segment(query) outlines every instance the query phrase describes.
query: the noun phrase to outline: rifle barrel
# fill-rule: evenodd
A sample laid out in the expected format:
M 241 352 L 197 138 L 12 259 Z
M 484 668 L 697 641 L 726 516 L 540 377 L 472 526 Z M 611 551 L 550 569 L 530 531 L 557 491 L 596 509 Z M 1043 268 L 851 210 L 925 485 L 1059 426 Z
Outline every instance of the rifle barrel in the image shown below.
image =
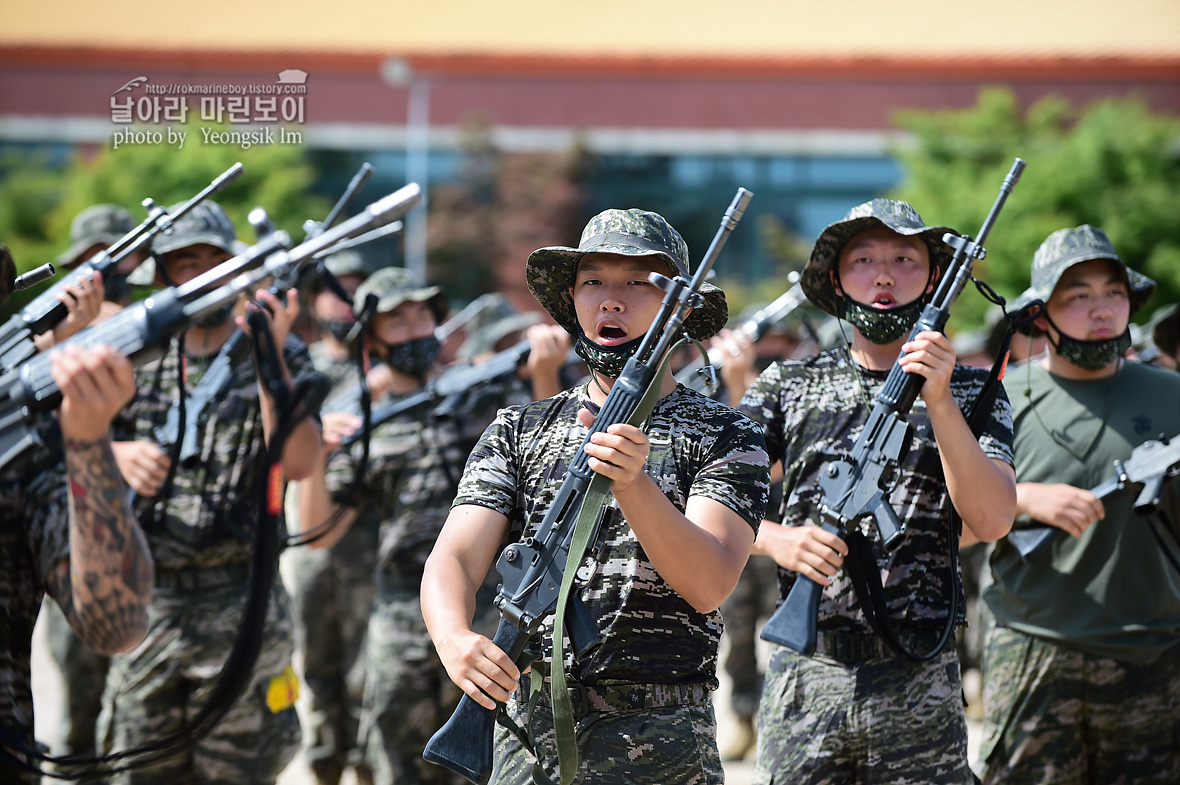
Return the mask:
M 11 287 L 12 291 L 20 291 L 43 282 L 56 275 L 56 269 L 52 263 L 46 263 L 42 265 L 16 277 Z

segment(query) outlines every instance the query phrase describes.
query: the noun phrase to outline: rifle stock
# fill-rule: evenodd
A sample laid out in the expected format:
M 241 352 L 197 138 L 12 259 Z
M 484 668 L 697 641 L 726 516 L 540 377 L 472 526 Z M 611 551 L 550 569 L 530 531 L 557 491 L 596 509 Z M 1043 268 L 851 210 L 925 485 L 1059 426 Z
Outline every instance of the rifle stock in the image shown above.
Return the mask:
M 685 317 L 700 297 L 699 291 L 729 235 L 741 217 L 753 193 L 741 187 L 723 217 L 721 225 L 691 281 L 651 273 L 650 280 L 665 291 L 663 303 L 634 356 L 627 361 L 581 446 L 571 458 L 568 472 L 534 536 L 505 547 L 496 564 L 503 580 L 495 602 L 502 616 L 494 642 L 520 666 L 528 640 L 557 609 L 559 592 L 566 570 L 575 531 L 594 474 L 584 447 L 596 433 L 606 431 L 612 424 L 628 422 L 635 413 L 669 353 L 678 342 Z M 445 724 L 429 741 L 422 755 L 426 760 L 445 766 L 475 783 L 485 783 L 490 774 L 492 734 L 496 712 L 485 710 L 465 696 L 464 715 Z M 568 631 L 576 656 L 584 656 L 600 642 L 600 633 L 576 592 L 571 595 L 562 622 L 569 621 Z M 487 717 L 472 717 L 477 708 Z
M 472 782 L 484 785 L 488 782 L 493 764 L 494 729 L 499 707 L 491 711 L 464 694 L 452 715 L 423 749 L 423 758 L 428 761 L 446 767 Z M 528 643 L 531 633 L 501 618 L 492 642 L 517 662 L 521 659 Z
M 844 538 L 857 520 L 872 514 L 886 549 L 898 546 L 905 525 L 898 519 L 887 498 L 900 465 L 909 447 L 912 427 L 905 418 L 918 395 L 925 377 L 905 372 L 900 364 L 903 351 L 891 369 L 851 452 L 828 463 L 820 472 L 819 484 L 823 493 L 819 510 L 824 528 Z M 952 305 L 970 278 L 973 262 L 986 254 L 983 244 L 1026 164 L 1018 157 L 1005 179 L 976 239 L 948 234 L 942 238 L 956 250 L 929 304 L 925 307 L 906 342 L 925 330 L 943 332 Z M 785 601 L 763 627 L 762 638 L 810 655 L 815 649 L 818 603 L 823 588 L 810 578 L 799 574 Z

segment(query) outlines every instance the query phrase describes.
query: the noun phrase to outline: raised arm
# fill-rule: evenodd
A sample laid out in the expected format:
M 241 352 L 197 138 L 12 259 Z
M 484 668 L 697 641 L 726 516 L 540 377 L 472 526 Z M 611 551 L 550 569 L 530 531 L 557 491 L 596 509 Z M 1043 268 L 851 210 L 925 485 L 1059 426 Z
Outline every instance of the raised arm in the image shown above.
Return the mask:
M 690 496 L 684 514 L 679 511 L 643 469 L 651 444 L 640 428 L 626 424 L 614 424 L 605 432 L 596 433 L 585 451 L 591 456 L 590 468 L 612 479 L 611 491 L 626 519 L 661 577 L 686 601 L 702 614 L 714 611 L 732 592 L 753 546 L 754 534 L 750 526 L 739 514 L 720 502 L 702 496 Z M 583 424 L 590 427 L 594 419 L 586 409 L 578 413 Z
M 100 653 L 111 654 L 132 648 L 143 636 L 147 628 L 147 608 L 154 579 L 152 560 L 147 542 L 129 506 L 127 489 L 116 466 L 109 439 L 109 422 L 134 393 L 135 383 L 131 364 L 115 351 L 103 345 L 88 352 L 72 345 L 55 351 L 50 372 L 64 395 L 59 413 L 68 483 L 70 555 L 47 576 L 48 590 L 62 608 L 73 629 L 86 644 Z
M 303 480 L 312 471 L 321 446 L 320 429 L 311 417 L 306 417 L 297 424 L 285 444 L 282 456 L 282 465 L 284 474 L 288 480 Z M 256 297 L 269 308 L 269 312 L 264 310 L 270 323 L 275 346 L 279 347 L 278 358 L 282 374 L 287 383 L 291 383 L 290 373 L 281 349 L 290 330 L 290 326 L 299 313 L 297 294 L 294 290 L 288 292 L 286 304 L 267 290 L 259 290 Z M 260 402 L 265 436 L 268 442 L 276 425 L 273 401 L 266 391 L 260 376 Z M 238 327 L 249 330 L 244 317 L 238 317 Z
M 908 353 L 900 360 L 907 372 L 918 373 L 926 377 L 920 393 L 927 407 L 937 443 L 950 497 L 972 539 L 985 542 L 994 541 L 1007 534 L 1016 515 L 1016 493 L 1015 472 L 1010 465 L 985 454 L 950 392 L 950 380 L 956 359 L 953 348 L 944 334 L 930 331 L 921 333 L 902 347 Z

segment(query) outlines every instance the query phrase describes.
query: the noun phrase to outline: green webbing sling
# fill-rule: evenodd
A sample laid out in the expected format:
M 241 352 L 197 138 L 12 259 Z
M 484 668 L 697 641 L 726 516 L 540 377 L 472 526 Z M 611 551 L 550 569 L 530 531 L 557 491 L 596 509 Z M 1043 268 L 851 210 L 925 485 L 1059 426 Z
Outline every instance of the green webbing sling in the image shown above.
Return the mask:
M 554 621 L 551 677 L 551 705 L 554 718 L 561 785 L 570 785 L 579 766 L 579 759 L 573 725 L 573 708 L 566 685 L 564 666 L 564 613 L 572 588 L 577 569 L 595 532 L 595 525 L 610 490 L 611 479 L 596 472 L 583 498 L 574 530 L 558 597 Z M 650 415 L 659 397 L 659 388 L 664 378 L 669 360 L 684 341 L 680 341 L 666 355 L 652 381 L 627 423 L 639 427 Z M 544 776 L 539 760 L 534 770 L 534 781 L 542 785 L 553 785 L 550 779 Z

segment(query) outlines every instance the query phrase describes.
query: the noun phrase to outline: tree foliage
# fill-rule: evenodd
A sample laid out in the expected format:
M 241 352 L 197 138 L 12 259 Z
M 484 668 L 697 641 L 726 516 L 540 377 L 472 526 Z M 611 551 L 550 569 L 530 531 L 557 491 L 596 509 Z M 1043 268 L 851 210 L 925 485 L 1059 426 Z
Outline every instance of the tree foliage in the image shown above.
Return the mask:
M 464 302 L 491 291 L 502 291 L 519 310 L 534 310 L 538 306 L 524 288 L 524 262 L 530 252 L 540 247 L 567 242 L 581 232 L 581 209 L 586 197 L 585 180 L 590 158 L 579 144 L 560 152 L 507 152 L 496 148 L 486 124 L 473 120 L 464 131 L 464 163 L 456 182 L 435 185 L 431 191 L 428 247 L 430 279 L 444 283 L 453 299 Z
M 1010 300 L 1028 286 L 1033 253 L 1053 230 L 1089 223 L 1105 230 L 1125 262 L 1157 280 L 1157 292 L 1135 321 L 1145 321 L 1155 307 L 1180 299 L 1180 123 L 1177 118 L 1155 114 L 1137 98 L 1110 99 L 1079 109 L 1059 98 L 1045 98 L 1022 112 L 1011 92 L 999 89 L 983 90 L 976 106 L 965 111 L 899 112 L 896 123 L 916 136 L 915 146 L 896 151 L 907 177 L 892 196 L 911 202 L 929 224 L 947 225 L 974 236 L 978 232 L 1006 174 L 1017 156 L 1029 164 L 985 243 L 989 256 L 975 266 L 975 274 Z M 987 303 L 979 296 L 964 296 L 956 305 L 951 329 L 979 326 Z
M 288 231 L 296 243 L 304 238 L 303 222 L 307 219 L 323 220 L 332 203 L 309 192 L 315 174 L 300 145 L 258 145 L 245 149 L 231 144 L 201 144 L 199 130 L 190 126 L 186 144 L 181 149 L 165 144 L 124 145 L 117 149 L 107 146 L 88 156 L 75 151 L 65 166 L 53 166 L 46 154 L 23 159 L 12 156 L 0 162 L 0 241 L 9 246 L 21 272 L 52 260 L 67 247 L 70 222 L 82 209 L 97 203 L 115 203 L 128 209 L 137 223 L 147 216 L 141 201 L 148 198 L 165 207 L 189 199 L 237 161 L 244 163 L 243 175 L 210 198 L 223 206 L 234 222 L 240 239 L 250 243 L 256 240 L 246 218 L 251 209 L 262 206 L 279 228 Z M 5 317 L 42 289 L 16 294 L 2 313 Z

